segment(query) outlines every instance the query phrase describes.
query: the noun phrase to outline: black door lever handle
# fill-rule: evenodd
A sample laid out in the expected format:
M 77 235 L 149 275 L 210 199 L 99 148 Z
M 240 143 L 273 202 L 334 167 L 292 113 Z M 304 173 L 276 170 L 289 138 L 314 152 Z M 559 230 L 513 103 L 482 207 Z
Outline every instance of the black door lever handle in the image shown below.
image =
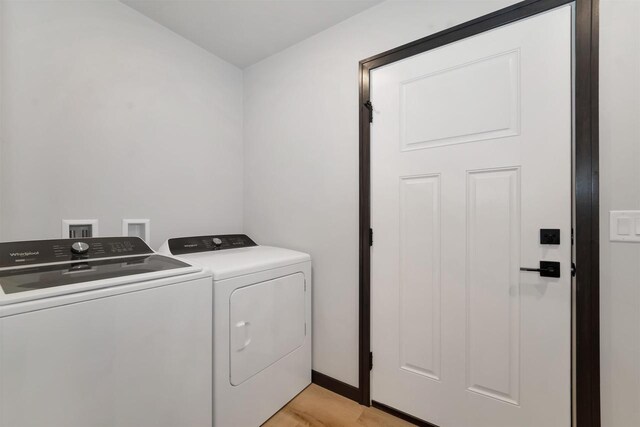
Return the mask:
M 520 271 L 533 272 L 540 272 L 543 271 L 539 268 L 530 268 L 522 267 L 521 266 Z
M 540 261 L 540 265 L 539 268 L 529 268 L 521 267 L 519 271 L 533 272 L 539 272 L 541 277 L 550 277 L 557 278 L 561 277 L 560 274 L 560 263 L 552 261 Z

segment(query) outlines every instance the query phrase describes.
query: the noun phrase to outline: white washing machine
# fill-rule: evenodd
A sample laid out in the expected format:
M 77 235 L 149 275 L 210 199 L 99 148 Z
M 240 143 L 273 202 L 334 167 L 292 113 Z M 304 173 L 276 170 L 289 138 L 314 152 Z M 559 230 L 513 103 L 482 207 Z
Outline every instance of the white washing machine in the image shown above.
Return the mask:
M 247 235 L 221 235 L 189 237 L 170 239 L 160 248 L 159 252 L 173 255 L 187 262 L 205 267 L 213 274 L 214 356 L 214 402 L 213 407 L 214 427 L 257 427 L 268 419 L 311 382 L 311 260 L 308 254 L 280 248 L 256 245 Z
M 84 239 L 81 243 L 65 239 L 0 243 L 0 427 L 174 427 L 178 426 L 207 427 L 212 424 L 212 353 L 211 276 L 199 268 L 167 256 L 157 255 L 138 237 Z

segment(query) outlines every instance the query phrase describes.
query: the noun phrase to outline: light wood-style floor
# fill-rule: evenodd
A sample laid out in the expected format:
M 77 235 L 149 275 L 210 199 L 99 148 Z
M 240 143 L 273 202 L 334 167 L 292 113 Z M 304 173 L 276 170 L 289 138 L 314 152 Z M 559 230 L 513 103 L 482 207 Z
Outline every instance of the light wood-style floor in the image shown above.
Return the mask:
M 361 426 L 376 427 L 380 426 L 389 427 L 407 427 L 413 425 L 372 407 L 366 407 L 314 384 L 312 384 L 302 392 L 265 423 L 262 427 L 324 427 Z

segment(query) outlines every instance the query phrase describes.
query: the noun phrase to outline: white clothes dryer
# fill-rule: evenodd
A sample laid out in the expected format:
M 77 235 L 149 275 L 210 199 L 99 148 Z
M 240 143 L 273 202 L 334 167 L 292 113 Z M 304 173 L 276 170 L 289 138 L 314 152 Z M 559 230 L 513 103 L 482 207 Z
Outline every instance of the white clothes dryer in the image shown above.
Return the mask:
M 187 262 L 204 267 L 213 275 L 213 314 L 214 318 L 213 351 L 213 411 L 214 427 L 257 427 L 268 419 L 311 382 L 311 260 L 308 254 L 280 248 L 258 245 L 245 235 L 235 235 L 201 236 L 170 239 L 160 248 L 159 252 L 173 255 Z

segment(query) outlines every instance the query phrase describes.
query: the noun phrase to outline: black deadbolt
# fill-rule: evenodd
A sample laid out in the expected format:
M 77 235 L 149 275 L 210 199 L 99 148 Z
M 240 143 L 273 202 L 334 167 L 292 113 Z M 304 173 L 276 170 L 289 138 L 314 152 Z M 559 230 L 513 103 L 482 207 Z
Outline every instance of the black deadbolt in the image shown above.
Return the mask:
M 560 229 L 540 229 L 540 244 L 547 245 L 560 245 Z

